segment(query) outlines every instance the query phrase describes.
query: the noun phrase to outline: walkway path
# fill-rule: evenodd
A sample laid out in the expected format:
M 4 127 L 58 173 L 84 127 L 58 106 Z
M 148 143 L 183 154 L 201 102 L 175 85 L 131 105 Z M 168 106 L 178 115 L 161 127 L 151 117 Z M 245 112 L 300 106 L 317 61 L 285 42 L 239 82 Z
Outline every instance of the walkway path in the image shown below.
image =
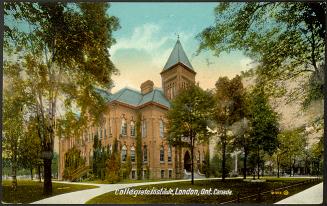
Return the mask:
M 148 185 L 155 184 L 160 184 L 172 182 L 174 182 L 191 181 L 188 179 L 184 179 L 182 180 L 161 181 L 155 182 L 131 183 L 129 184 L 98 184 L 84 183 L 64 182 L 60 181 L 60 183 L 74 184 L 91 185 L 99 186 L 99 188 L 90 189 L 57 195 L 49 198 L 44 199 L 31 203 L 32 204 L 83 204 L 87 202 L 89 200 L 95 197 L 103 194 L 109 192 L 114 191 L 117 189 L 121 189 L 129 187 Z M 221 179 L 219 178 L 204 178 L 200 179 L 194 179 L 197 180 L 204 180 Z
M 323 183 L 320 183 L 303 191 L 284 199 L 280 201 L 275 203 L 276 204 L 321 204 L 323 201 Z

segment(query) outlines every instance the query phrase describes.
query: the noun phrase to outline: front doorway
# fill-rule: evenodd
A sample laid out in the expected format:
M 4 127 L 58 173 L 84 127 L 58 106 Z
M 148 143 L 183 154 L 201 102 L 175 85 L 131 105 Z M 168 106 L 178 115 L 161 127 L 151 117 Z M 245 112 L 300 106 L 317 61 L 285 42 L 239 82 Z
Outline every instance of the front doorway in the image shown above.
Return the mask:
M 192 171 L 191 170 L 191 160 L 190 156 L 189 151 L 186 151 L 184 157 L 184 169 L 188 172 Z

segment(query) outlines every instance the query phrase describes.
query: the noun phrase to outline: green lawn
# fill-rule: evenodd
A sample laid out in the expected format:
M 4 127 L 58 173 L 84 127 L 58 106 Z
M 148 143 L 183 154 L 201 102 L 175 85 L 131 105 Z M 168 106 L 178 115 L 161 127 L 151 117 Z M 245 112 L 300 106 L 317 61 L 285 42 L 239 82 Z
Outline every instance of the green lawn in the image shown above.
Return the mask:
M 156 189 L 166 188 L 168 191 L 170 187 L 174 192 L 176 188 L 183 189 L 188 189 L 190 188 L 199 190 L 212 188 L 212 192 L 214 189 L 223 190 L 231 190 L 233 195 L 155 195 L 139 195 L 135 197 L 132 195 L 116 195 L 115 192 L 110 192 L 94 198 L 88 201 L 87 204 L 103 204 L 107 203 L 118 204 L 131 204 L 154 203 L 221 203 L 237 199 L 237 194 L 240 194 L 240 202 L 245 203 L 257 203 L 262 202 L 269 203 L 273 203 L 299 192 L 318 183 L 319 182 L 311 182 L 295 187 L 285 189 L 280 191 L 282 194 L 272 194 L 270 192 L 266 194 L 249 198 L 245 199 L 241 199 L 243 197 L 257 194 L 259 189 L 262 192 L 267 191 L 301 182 L 309 179 L 295 178 L 267 178 L 267 182 L 257 183 L 245 182 L 241 179 L 227 179 L 224 183 L 220 180 L 203 180 L 195 181 L 195 185 L 191 185 L 189 181 L 185 182 L 171 183 L 135 187 L 132 189 L 142 189 L 142 190 L 155 188 Z M 283 194 L 284 190 L 288 190 L 288 194 Z
M 166 181 L 173 180 L 171 179 L 164 179 L 160 180 L 156 179 L 137 180 L 131 179 L 125 179 L 123 180 L 122 180 L 116 183 L 111 183 L 105 180 L 104 181 L 100 180 L 91 180 L 93 181 L 88 180 L 80 181 L 84 183 L 101 184 L 125 184 L 134 183 L 151 182 Z
M 16 191 L 12 191 L 11 186 L 11 181 L 7 180 L 3 180 L 2 182 L 3 192 L 3 199 L 2 201 L 6 203 L 29 203 L 40 200 L 45 198 L 50 197 L 42 194 L 43 192 L 43 182 L 41 183 L 37 181 L 25 180 L 18 180 L 18 184 L 17 189 Z M 81 190 L 96 188 L 96 186 L 81 185 L 77 185 L 61 183 L 52 183 L 53 185 L 53 193 L 51 196 L 53 196 L 65 193 Z

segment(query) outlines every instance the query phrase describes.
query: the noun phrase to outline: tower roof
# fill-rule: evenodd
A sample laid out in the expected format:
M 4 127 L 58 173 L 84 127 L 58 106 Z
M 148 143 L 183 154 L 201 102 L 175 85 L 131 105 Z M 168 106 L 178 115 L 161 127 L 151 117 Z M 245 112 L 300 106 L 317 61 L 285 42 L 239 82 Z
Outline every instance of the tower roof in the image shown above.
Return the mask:
M 189 69 L 194 70 L 183 48 L 180 41 L 178 39 L 167 61 L 163 69 L 163 71 L 164 71 L 179 63 L 181 63 L 188 67 Z

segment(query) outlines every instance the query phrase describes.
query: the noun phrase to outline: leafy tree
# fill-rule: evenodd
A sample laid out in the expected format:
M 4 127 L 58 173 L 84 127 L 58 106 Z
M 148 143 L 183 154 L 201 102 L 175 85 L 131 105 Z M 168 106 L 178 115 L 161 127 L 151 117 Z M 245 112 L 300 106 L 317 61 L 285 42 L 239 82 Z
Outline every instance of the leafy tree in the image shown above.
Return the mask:
M 141 130 L 141 116 L 142 115 L 138 114 L 136 124 L 136 151 L 137 169 L 137 179 L 141 180 L 142 179 L 143 163 L 142 143 Z
M 227 174 L 226 167 L 226 153 L 227 145 L 231 143 L 232 139 L 235 135 L 231 134 L 231 126 L 236 122 L 241 120 L 244 116 L 243 101 L 244 103 L 244 90 L 242 82 L 241 77 L 237 75 L 237 76 L 230 80 L 226 77 L 220 77 L 216 83 L 216 87 L 214 96 L 215 102 L 214 110 L 212 113 L 212 118 L 217 126 L 217 133 L 219 137 L 219 143 L 221 144 L 222 156 L 222 180 L 224 181 Z
M 37 166 L 40 162 L 41 145 L 38 136 L 37 131 L 37 127 L 35 119 L 31 119 L 31 120 L 27 122 L 27 130 L 23 136 L 21 140 L 21 144 L 22 146 L 19 151 L 20 154 L 19 157 L 22 167 L 25 168 L 30 169 L 31 178 L 33 181 L 33 168 L 37 167 Z
M 200 41 L 199 52 L 206 49 L 213 51 L 217 56 L 224 52 L 228 52 L 234 50 L 240 50 L 250 57 L 260 65 L 257 70 L 257 74 L 267 82 L 266 90 L 280 88 L 280 80 L 291 79 L 300 75 L 310 75 L 308 88 L 306 84 L 307 97 L 304 103 L 307 104 L 313 100 L 323 98 L 324 72 L 323 66 L 319 66 L 324 62 L 325 52 L 325 32 L 326 24 L 325 20 L 326 10 L 326 2 L 261 2 L 233 3 L 225 2 L 219 4 L 215 9 L 215 23 L 202 31 L 198 36 Z
M 281 153 L 285 155 L 282 156 L 287 160 L 288 160 L 289 170 L 289 175 L 291 176 L 294 170 L 294 167 L 296 159 L 303 153 L 306 143 L 305 137 L 301 134 L 301 130 L 299 129 L 294 129 L 296 130 L 292 130 L 284 131 L 278 135 L 279 144 L 279 148 Z
M 258 179 L 260 172 L 260 164 L 263 164 L 262 159 L 263 155 L 266 154 L 272 155 L 275 151 L 278 145 L 277 136 L 279 132 L 278 116 L 273 110 L 269 104 L 267 95 L 264 93 L 263 88 L 259 82 L 251 93 L 251 105 L 250 109 L 251 117 L 251 127 L 252 127 L 250 135 L 252 136 L 251 140 L 251 144 L 253 148 L 254 155 L 256 158 L 257 169 Z
M 114 183 L 120 181 L 120 174 L 119 176 L 121 164 L 120 161 L 120 156 L 118 153 L 118 143 L 116 138 L 115 137 L 113 144 L 112 153 L 111 153 L 109 158 L 107 161 L 107 165 L 106 180 L 112 183 Z
M 117 18 L 110 16 L 106 13 L 110 5 L 106 3 L 80 3 L 76 4 L 62 3 L 5 3 L 5 13 L 6 19 L 13 19 L 5 22 L 5 33 L 4 38 L 5 52 L 9 55 L 17 54 L 22 57 L 20 62 L 25 72 L 30 94 L 34 95 L 36 110 L 36 115 L 39 126 L 38 130 L 42 148 L 42 157 L 44 161 L 44 194 L 52 194 L 51 169 L 51 160 L 53 156 L 53 148 L 55 133 L 55 121 L 58 114 L 58 98 L 62 97 L 67 108 L 75 106 L 81 111 L 80 121 L 87 122 L 96 120 L 104 108 L 104 101 L 94 90 L 95 85 L 105 87 L 111 84 L 111 75 L 118 72 L 110 59 L 108 50 L 114 42 L 112 34 L 119 26 Z M 24 27 L 12 22 L 23 22 Z
M 234 144 L 235 148 L 241 148 L 241 151 L 242 149 L 244 155 L 243 158 L 243 178 L 246 179 L 247 175 L 247 171 L 248 167 L 247 166 L 247 162 L 249 154 L 251 151 L 252 147 L 251 142 L 251 138 L 252 138 L 250 134 L 251 132 L 251 125 L 250 127 L 251 122 L 249 121 L 249 117 L 247 118 L 244 117 L 243 119 L 239 121 L 234 123 L 232 126 L 232 131 L 234 135 Z
M 196 142 L 207 141 L 209 136 L 207 128 L 208 124 L 208 119 L 210 115 L 210 109 L 213 105 L 213 101 L 212 97 L 210 93 L 203 90 L 199 87 L 195 85 L 192 85 L 187 88 L 181 91 L 177 97 L 172 101 L 171 108 L 168 112 L 167 116 L 168 122 L 168 128 L 167 130 L 169 135 L 167 139 L 169 143 L 174 146 L 178 145 L 189 148 L 191 152 L 191 167 L 192 179 L 191 181 L 194 185 L 194 147 Z
M 30 102 L 30 95 L 28 95 L 22 76 L 22 68 L 17 64 L 10 64 L 4 63 L 4 85 L 3 94 L 4 98 L 3 105 L 3 142 L 2 146 L 4 158 L 9 160 L 12 171 L 12 187 L 15 191 L 17 186 L 17 181 L 16 177 L 17 171 L 19 164 L 20 155 L 20 151 L 24 146 L 21 141 L 24 137 L 26 132 L 24 125 L 26 120 L 25 117 L 28 106 Z

